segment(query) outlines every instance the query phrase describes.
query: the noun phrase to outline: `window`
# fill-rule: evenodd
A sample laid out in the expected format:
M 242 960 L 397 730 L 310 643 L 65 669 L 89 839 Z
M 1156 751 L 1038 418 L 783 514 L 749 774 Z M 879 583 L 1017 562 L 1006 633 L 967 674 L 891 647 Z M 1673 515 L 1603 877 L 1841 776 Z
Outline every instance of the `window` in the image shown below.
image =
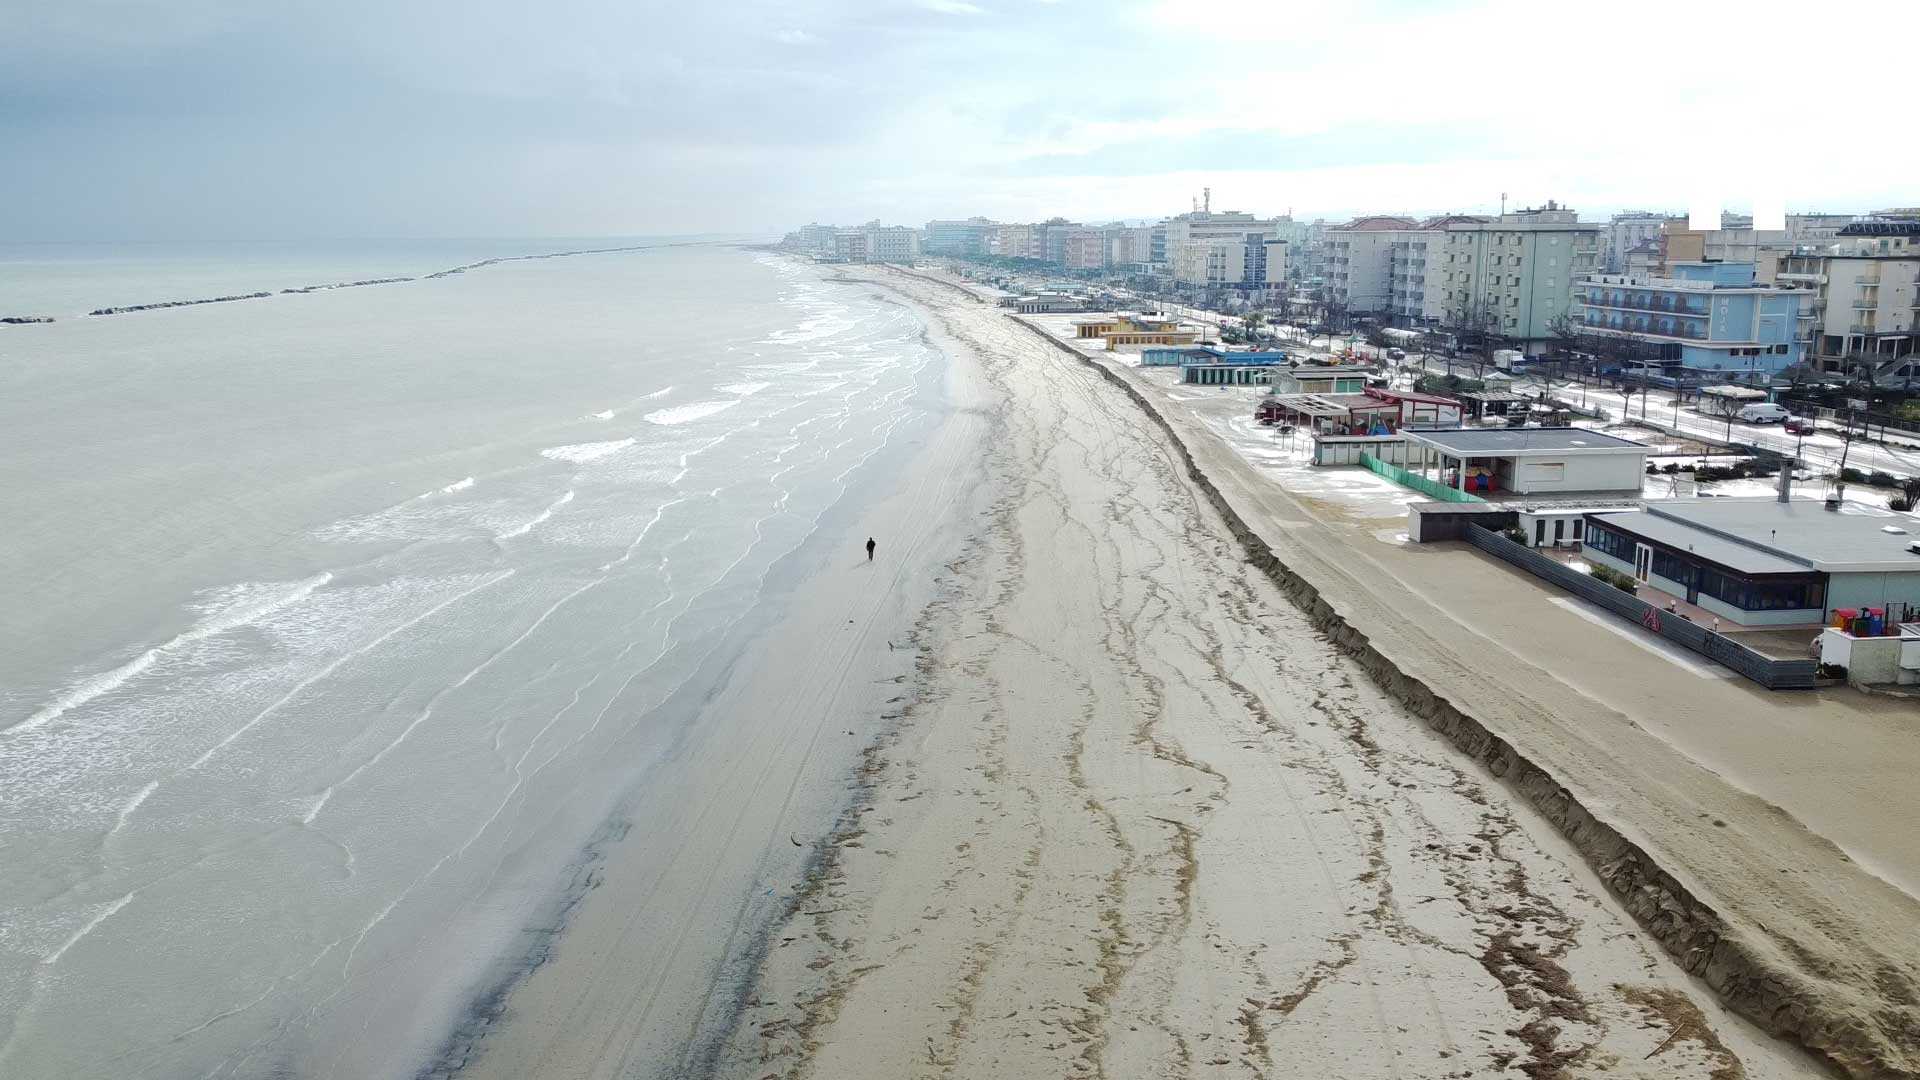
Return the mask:
M 1557 279 L 1550 277 L 1546 279 L 1546 287 L 1549 289 L 1553 289 L 1557 287 Z
M 1581 541 L 1585 519 L 1577 518 L 1573 522 L 1573 527 L 1572 538 L 1576 541 Z
M 1627 535 L 1596 522 L 1587 531 L 1584 541 L 1586 545 L 1602 553 L 1613 557 L 1623 562 L 1631 563 L 1635 556 L 1635 541 Z
M 1545 519 L 1536 519 L 1536 524 L 1534 540 L 1536 546 L 1544 545 L 1545 540 L 1545 533 L 1546 523 Z
M 1554 523 L 1554 541 L 1557 544 L 1564 539 L 1565 527 L 1566 523 L 1564 519 L 1556 519 Z

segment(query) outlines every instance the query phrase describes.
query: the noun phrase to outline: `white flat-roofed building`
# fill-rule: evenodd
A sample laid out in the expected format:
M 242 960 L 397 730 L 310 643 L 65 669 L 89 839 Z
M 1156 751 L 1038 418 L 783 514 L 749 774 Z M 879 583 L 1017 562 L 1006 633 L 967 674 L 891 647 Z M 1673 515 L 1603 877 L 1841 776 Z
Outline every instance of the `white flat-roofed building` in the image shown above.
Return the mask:
M 1581 428 L 1514 428 L 1502 429 L 1407 430 L 1408 469 L 1456 489 L 1479 495 L 1506 493 L 1523 496 L 1638 497 L 1643 481 L 1648 447 L 1635 442 Z
M 1893 608 L 1905 618 L 1920 602 L 1920 553 L 1914 549 L 1920 524 L 1911 516 L 1883 511 L 1871 513 L 1852 506 L 1831 510 L 1813 500 L 1715 499 L 1661 501 L 1640 511 L 1589 514 L 1583 554 L 1593 562 L 1610 567 L 1742 626 L 1822 624 L 1833 609 Z

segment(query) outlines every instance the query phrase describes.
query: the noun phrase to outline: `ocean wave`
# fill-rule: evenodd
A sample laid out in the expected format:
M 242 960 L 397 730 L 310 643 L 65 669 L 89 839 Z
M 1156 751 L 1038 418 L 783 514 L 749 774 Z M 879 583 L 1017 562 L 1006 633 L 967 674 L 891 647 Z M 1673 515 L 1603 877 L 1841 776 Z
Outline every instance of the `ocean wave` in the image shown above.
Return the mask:
M 470 476 L 430 492 L 424 493 L 420 498 L 429 498 L 437 494 L 452 494 L 472 488 L 476 482 L 474 477 Z
M 610 420 L 616 415 L 614 410 L 609 409 L 590 414 L 588 418 L 602 420 Z
M 550 519 L 557 509 L 570 503 L 576 494 L 569 488 L 561 497 L 544 509 L 536 516 L 523 524 L 497 534 L 497 539 L 502 540 L 510 539 L 525 535 L 536 527 Z
M 717 388 L 721 391 L 738 395 L 743 397 L 755 394 L 771 386 L 770 382 L 751 382 L 723 385 Z
M 625 439 L 568 445 L 544 449 L 539 452 L 541 456 L 554 460 L 583 464 L 611 455 L 634 445 L 636 440 L 631 437 Z
M 666 396 L 675 388 L 670 385 L 660 390 L 644 395 L 643 399 L 657 399 Z
M 192 627 L 173 638 L 146 650 L 125 664 L 80 680 L 22 722 L 0 733 L 12 735 L 35 730 L 67 713 L 119 688 L 153 666 L 167 652 L 241 627 L 301 601 L 333 580 L 332 573 L 323 573 L 302 581 L 271 586 L 263 590 L 251 587 L 227 592 L 264 593 L 222 606 L 206 615 Z
M 669 426 L 693 422 L 716 414 L 739 404 L 739 399 L 701 402 L 659 410 L 645 415 L 644 419 L 652 423 L 664 426 Z

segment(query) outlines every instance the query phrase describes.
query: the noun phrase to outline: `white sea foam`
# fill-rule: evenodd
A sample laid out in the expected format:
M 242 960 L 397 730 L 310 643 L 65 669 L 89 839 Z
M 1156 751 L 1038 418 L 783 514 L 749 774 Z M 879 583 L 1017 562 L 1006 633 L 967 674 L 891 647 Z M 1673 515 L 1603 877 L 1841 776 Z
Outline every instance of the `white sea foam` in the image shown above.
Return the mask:
M 725 385 L 718 387 L 721 391 L 738 395 L 743 397 L 755 394 L 767 388 L 772 384 L 768 382 L 750 382 Z
M 158 788 L 158 781 L 151 781 L 140 789 L 138 793 L 124 805 L 117 815 L 115 823 L 107 835 L 111 836 L 120 832 L 124 827 L 129 818 L 147 799 Z
M 450 494 L 465 490 L 474 486 L 476 482 L 474 477 L 467 477 L 439 489 L 441 494 Z
M 550 519 L 555 510 L 571 502 L 576 494 L 569 488 L 562 496 L 530 520 L 520 525 L 497 534 L 497 539 L 504 540 L 526 535 L 534 528 Z
M 739 398 L 731 400 L 701 402 L 660 410 L 647 414 L 643 419 L 658 425 L 669 426 L 693 422 L 716 414 L 739 404 Z
M 45 965 L 52 966 L 69 950 L 106 920 L 126 906 L 133 899 L 134 893 L 130 892 L 102 908 L 72 935 L 42 961 Z
M 660 390 L 644 395 L 644 399 L 657 399 L 666 396 L 675 388 L 671 385 Z
M 302 825 L 311 825 L 331 798 L 334 792 L 335 788 L 329 785 L 320 795 L 302 818 Z
M 169 651 L 239 628 L 302 600 L 332 580 L 331 573 L 323 573 L 300 582 L 284 583 L 266 589 L 264 595 L 211 612 L 190 628 L 174 638 L 148 649 L 119 667 L 90 676 L 74 684 L 25 720 L 0 734 L 16 735 L 37 729 L 67 713 L 117 689 L 150 668 Z
M 187 769 L 199 769 L 218 753 L 317 682 L 329 676 L 341 666 L 361 655 L 371 651 L 399 633 L 428 618 L 452 604 L 513 575 L 515 569 L 507 569 L 482 579 L 478 583 L 443 600 L 417 615 L 386 631 L 370 641 L 345 653 L 297 683 L 285 693 L 216 743 L 188 765 Z
M 540 451 L 541 456 L 554 460 L 565 461 L 577 464 L 587 463 L 613 454 L 632 446 L 636 440 L 630 437 L 625 439 L 563 446 L 545 449 Z
M 602 420 L 610 420 L 616 415 L 614 410 L 609 409 L 590 414 L 590 418 Z

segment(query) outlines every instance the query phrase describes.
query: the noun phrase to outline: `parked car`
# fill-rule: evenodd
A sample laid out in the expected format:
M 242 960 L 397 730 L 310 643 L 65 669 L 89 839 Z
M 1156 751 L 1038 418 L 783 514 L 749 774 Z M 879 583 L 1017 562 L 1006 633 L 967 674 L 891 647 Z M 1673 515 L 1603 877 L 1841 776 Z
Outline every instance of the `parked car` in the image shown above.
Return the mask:
M 1815 426 L 1812 421 L 1799 418 L 1792 418 L 1785 421 L 1783 426 L 1786 433 L 1797 435 L 1812 435 L 1815 431 Z
M 1393 347 L 1386 350 L 1386 355 L 1389 359 L 1397 361 L 1405 359 L 1406 354 L 1403 348 Z
M 1740 407 L 1737 417 L 1741 422 L 1755 424 L 1780 423 L 1789 419 L 1791 415 L 1785 408 L 1775 403 L 1755 403 Z

